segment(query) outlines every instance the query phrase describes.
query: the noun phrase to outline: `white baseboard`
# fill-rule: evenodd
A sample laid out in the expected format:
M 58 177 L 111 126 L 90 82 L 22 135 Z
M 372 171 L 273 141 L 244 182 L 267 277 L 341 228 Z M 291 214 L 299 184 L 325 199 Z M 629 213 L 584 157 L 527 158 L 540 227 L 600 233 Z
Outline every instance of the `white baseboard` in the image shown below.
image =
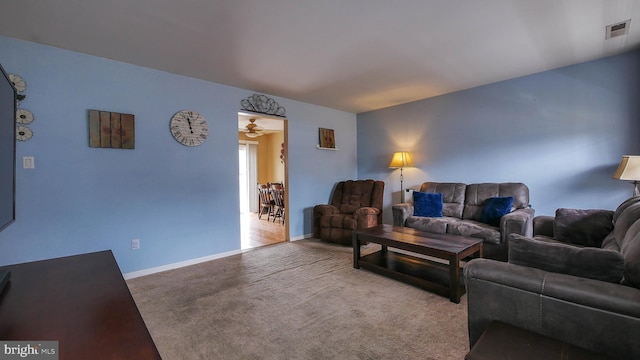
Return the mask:
M 133 272 L 123 274 L 124 279 L 126 280 L 135 278 L 156 273 L 161 272 L 193 265 L 204 262 L 218 259 L 242 253 L 244 250 L 235 250 L 231 251 L 188 260 L 156 267 Z
M 123 274 L 124 279 L 126 280 L 161 272 L 184 267 L 204 262 L 218 259 L 242 253 L 253 249 L 247 249 L 245 250 L 236 250 L 202 257 L 161 266 L 137 271 Z M 290 239 L 290 241 L 295 241 L 314 237 L 312 233 L 311 234 L 307 234 Z
M 313 237 L 313 233 L 309 233 L 311 234 L 305 234 L 301 236 L 295 237 L 290 239 L 290 241 L 295 241 L 304 239 L 311 238 Z

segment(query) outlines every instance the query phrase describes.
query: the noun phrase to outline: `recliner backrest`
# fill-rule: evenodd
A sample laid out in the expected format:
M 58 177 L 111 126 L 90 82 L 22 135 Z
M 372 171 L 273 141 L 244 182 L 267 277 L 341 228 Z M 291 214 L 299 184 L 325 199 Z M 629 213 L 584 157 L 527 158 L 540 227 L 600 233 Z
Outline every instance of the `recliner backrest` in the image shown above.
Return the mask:
M 360 207 L 373 207 L 382 211 L 382 207 L 384 190 L 384 182 L 369 179 L 367 180 L 353 180 L 341 181 L 336 184 L 330 204 L 338 208 L 341 213 L 351 214 Z

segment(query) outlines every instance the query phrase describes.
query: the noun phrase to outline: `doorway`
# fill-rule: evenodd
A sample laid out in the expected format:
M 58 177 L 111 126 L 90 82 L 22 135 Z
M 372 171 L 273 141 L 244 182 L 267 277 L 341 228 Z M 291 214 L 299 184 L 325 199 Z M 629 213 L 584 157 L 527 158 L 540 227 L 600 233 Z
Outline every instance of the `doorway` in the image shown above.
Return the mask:
M 287 214 L 288 206 L 287 202 L 288 197 L 287 146 L 287 123 L 286 119 L 242 112 L 238 116 L 238 131 L 239 191 L 241 226 L 241 249 L 247 249 L 286 241 L 289 239 L 288 232 L 289 223 Z M 260 215 L 260 207 L 258 197 L 258 184 L 266 184 L 269 183 L 283 183 L 285 192 L 284 216 L 275 218 L 266 214 Z

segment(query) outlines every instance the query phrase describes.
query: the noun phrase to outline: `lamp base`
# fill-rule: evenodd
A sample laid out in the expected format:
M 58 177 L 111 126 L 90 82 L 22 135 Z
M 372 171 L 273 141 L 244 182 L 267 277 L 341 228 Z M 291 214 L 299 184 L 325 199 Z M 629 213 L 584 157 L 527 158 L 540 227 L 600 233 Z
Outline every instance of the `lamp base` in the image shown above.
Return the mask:
M 403 180 L 402 167 L 400 167 L 400 181 L 401 185 L 400 187 L 401 199 L 401 203 L 404 203 L 405 201 L 405 197 L 403 187 Z

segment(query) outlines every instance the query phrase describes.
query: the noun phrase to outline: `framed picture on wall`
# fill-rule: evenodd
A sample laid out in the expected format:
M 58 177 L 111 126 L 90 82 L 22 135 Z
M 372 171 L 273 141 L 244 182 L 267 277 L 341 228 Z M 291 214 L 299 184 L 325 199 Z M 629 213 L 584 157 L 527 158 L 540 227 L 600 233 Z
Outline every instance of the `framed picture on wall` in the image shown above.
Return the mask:
M 335 142 L 334 131 L 333 129 L 319 128 L 319 147 L 324 148 L 335 148 Z

